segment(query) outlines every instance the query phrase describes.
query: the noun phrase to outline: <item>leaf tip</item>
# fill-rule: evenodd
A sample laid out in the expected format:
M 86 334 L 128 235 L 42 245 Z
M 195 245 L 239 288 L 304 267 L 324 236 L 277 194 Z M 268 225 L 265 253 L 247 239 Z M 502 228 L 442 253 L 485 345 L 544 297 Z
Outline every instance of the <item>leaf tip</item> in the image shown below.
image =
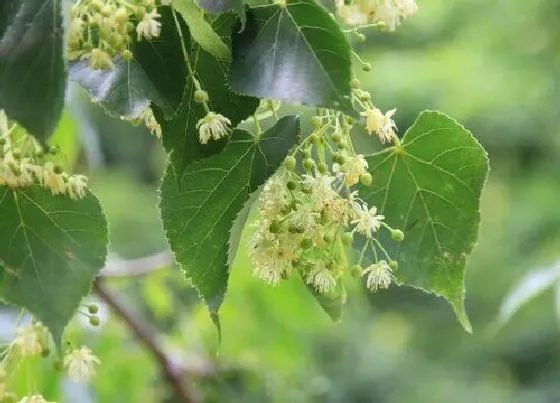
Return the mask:
M 453 298 L 449 300 L 452 306 L 458 321 L 466 332 L 473 334 L 472 326 L 465 308 L 464 297 L 460 296 L 459 298 Z

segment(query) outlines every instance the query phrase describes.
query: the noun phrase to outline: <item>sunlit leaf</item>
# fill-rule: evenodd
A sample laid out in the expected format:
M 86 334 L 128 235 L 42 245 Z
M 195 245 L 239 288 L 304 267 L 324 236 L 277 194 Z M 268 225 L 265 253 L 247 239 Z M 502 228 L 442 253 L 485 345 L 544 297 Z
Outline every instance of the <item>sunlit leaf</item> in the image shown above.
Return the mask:
M 388 231 L 380 231 L 380 239 L 391 255 L 400 264 L 396 274 L 399 283 L 419 288 L 445 297 L 452 305 L 462 326 L 470 332 L 471 328 L 464 306 L 464 277 L 466 260 L 475 245 L 480 218 L 479 207 L 480 196 L 488 171 L 488 161 L 485 151 L 474 137 L 462 126 L 442 113 L 429 111 L 422 113 L 411 128 L 406 133 L 400 144 L 382 151 L 367 158 L 373 177 L 373 187 L 362 187 L 361 194 L 364 200 L 377 207 L 386 218 L 386 222 L 393 227 L 402 229 L 405 234 L 405 241 L 399 244 L 391 240 Z

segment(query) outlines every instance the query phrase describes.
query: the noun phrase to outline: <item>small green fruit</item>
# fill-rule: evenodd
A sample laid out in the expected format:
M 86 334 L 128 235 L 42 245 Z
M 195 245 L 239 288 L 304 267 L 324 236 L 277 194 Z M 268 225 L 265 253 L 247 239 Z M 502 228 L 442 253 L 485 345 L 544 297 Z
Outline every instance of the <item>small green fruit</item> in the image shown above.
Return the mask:
M 90 325 L 96 327 L 100 325 L 100 320 L 99 316 L 95 315 L 89 317 L 89 321 Z
M 90 304 L 88 307 L 88 312 L 93 315 L 98 313 L 99 311 L 99 306 L 96 304 Z

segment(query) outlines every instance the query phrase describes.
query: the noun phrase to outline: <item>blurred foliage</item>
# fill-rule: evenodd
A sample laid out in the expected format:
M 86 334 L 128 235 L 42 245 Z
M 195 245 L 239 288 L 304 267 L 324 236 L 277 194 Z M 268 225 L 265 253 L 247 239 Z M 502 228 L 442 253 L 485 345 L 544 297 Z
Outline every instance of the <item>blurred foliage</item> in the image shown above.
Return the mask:
M 474 336 L 463 332 L 445 301 L 413 289 L 397 288 L 367 296 L 356 281 L 349 291 L 349 303 L 342 323 L 333 325 L 297 278 L 278 288 L 267 287 L 252 277 L 246 253 L 238 253 L 222 315 L 222 339 L 221 344 L 204 307 L 178 269 L 166 269 L 145 277 L 110 281 L 110 285 L 123 294 L 140 315 L 158 328 L 163 342 L 178 360 L 187 364 L 190 382 L 204 402 L 345 402 L 430 403 L 465 402 L 494 403 L 507 402 L 556 403 L 560 398 L 560 337 L 552 302 L 552 292 L 546 292 L 527 305 L 497 334 L 493 325 L 501 301 L 513 284 L 532 268 L 558 260 L 560 248 L 560 211 L 556 204 L 560 197 L 560 115 L 558 111 L 560 60 L 560 3 L 543 0 L 527 2 L 469 0 L 420 2 L 420 13 L 393 34 L 367 31 L 368 42 L 356 45 L 373 65 L 373 73 L 360 73 L 360 80 L 383 109 L 398 107 L 397 121 L 402 133 L 421 109 L 440 109 L 461 121 L 488 148 L 493 169 L 483 195 L 481 235 L 467 271 L 467 309 L 474 326 Z M 111 223 L 112 253 L 129 258 L 148 255 L 166 248 L 157 211 L 157 189 L 164 159 L 160 145 L 145 130 L 104 116 L 101 109 L 77 96 L 72 106 L 84 146 L 77 165 L 97 168 L 92 174 L 93 189 L 99 195 Z M 174 402 L 152 358 L 115 316 L 106 313 L 101 329 L 93 331 L 76 319 L 69 337 L 74 344 L 88 343 L 104 362 L 88 396 L 96 402 Z M 89 402 L 85 397 L 72 398 L 74 391 L 62 388 L 68 402 Z M 58 394 L 52 380 L 44 378 L 54 399 Z

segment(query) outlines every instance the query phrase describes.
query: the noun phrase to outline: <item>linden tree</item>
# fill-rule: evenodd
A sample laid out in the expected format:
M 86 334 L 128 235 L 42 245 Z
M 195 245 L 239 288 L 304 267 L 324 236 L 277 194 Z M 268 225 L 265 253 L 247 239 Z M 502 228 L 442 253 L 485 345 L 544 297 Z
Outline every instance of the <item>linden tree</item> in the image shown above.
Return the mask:
M 62 115 L 68 81 L 77 83 L 109 114 L 149 128 L 160 139 L 169 161 L 161 183 L 159 208 L 168 243 L 177 265 L 198 291 L 215 323 L 219 326 L 220 307 L 227 295 L 231 264 L 239 247 L 247 250 L 254 274 L 265 287 L 280 287 L 288 277 L 299 278 L 333 320 L 341 320 L 348 281 L 362 281 L 369 293 L 397 286 L 412 286 L 443 297 L 450 303 L 465 330 L 472 330 L 464 307 L 465 263 L 475 244 L 480 219 L 479 201 L 488 171 L 487 154 L 472 134 L 452 118 L 438 111 L 423 111 L 407 131 L 397 126 L 398 109 L 381 110 L 378 99 L 362 88 L 356 74 L 360 69 L 375 76 L 375 68 L 355 51 L 370 30 L 393 31 L 419 10 L 414 0 L 354 0 L 323 3 L 317 0 L 278 0 L 272 3 L 225 0 L 4 0 L 0 5 L 0 300 L 23 309 L 31 321 L 21 322 L 11 343 L 0 350 L 0 401 L 46 402 L 38 390 L 21 397 L 11 393 L 12 373 L 22 359 L 55 351 L 63 356 L 56 365 L 75 381 L 87 381 L 94 375 L 99 361 L 87 346 L 69 348 L 63 341 L 64 329 L 77 313 L 87 315 L 92 325 L 98 324 L 97 306 L 82 303 L 107 260 L 108 230 L 102 207 L 88 187 L 88 177 L 69 169 L 59 149 L 48 145 Z M 357 145 L 369 140 L 379 151 L 367 155 Z M 248 244 L 239 240 L 246 224 L 253 228 Z

